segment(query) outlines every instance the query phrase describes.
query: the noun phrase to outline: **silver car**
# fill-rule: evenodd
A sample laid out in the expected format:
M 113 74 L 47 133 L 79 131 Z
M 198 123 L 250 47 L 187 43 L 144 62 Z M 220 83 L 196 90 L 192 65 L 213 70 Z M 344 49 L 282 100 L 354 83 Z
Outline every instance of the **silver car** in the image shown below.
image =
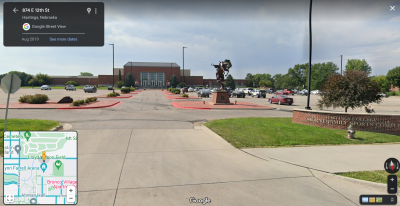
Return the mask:
M 211 90 L 207 89 L 201 89 L 203 90 L 199 90 L 197 94 L 198 94 L 198 97 L 209 97 L 209 96 L 211 92 Z
M 41 90 L 51 90 L 51 87 L 48 85 L 42 85 L 41 88 Z

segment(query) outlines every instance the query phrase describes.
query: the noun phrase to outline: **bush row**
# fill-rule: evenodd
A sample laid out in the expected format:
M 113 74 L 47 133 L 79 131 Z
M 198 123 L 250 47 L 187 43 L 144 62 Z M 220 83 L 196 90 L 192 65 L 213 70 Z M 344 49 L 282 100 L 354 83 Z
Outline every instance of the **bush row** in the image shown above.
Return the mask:
M 19 102 L 23 103 L 36 104 L 42 104 L 46 103 L 49 99 L 47 95 L 43 94 L 36 94 L 34 95 L 24 95 L 19 98 Z
M 181 89 L 180 91 L 180 89 L 172 88 L 171 88 L 170 92 L 176 94 L 180 94 Z
M 182 97 L 188 97 L 188 95 L 187 94 L 183 94 Z
M 108 96 L 106 97 L 116 97 L 121 95 L 118 93 L 110 93 L 106 95 Z
M 72 105 L 75 106 L 83 105 L 83 104 L 97 101 L 97 97 L 89 97 L 84 100 L 77 100 L 72 102 Z

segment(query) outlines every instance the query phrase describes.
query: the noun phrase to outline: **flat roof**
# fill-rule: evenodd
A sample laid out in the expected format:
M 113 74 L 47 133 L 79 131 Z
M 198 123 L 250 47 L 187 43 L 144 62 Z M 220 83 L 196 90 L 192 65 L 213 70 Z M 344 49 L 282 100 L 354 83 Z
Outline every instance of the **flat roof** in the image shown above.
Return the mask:
M 129 66 L 136 67 L 171 67 L 171 63 L 172 65 L 172 67 L 180 67 L 177 63 L 171 62 L 128 62 L 123 66 L 131 67 Z

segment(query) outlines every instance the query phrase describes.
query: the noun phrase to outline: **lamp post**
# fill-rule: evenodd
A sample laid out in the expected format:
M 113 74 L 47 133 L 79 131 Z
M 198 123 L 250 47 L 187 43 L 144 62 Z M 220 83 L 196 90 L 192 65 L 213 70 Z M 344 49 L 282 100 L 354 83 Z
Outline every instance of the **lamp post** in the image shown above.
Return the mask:
M 132 62 L 130 62 L 131 64 L 131 74 L 132 76 L 133 77 L 132 71 Z M 132 86 L 132 82 L 131 83 L 131 88 Z M 132 77 L 132 80 L 133 80 L 133 78 Z M 125 77 L 124 76 L 124 78 L 125 78 Z
M 183 47 L 183 87 L 185 87 L 185 80 L 184 67 L 184 49 L 188 47 Z
M 312 5 L 312 0 L 310 0 L 309 17 L 309 62 L 308 79 L 308 91 L 307 102 L 307 106 L 304 108 L 311 111 L 311 107 L 309 106 L 310 102 L 310 94 L 311 70 L 311 63 L 312 45 L 312 34 L 311 23 Z
M 342 56 L 344 55 L 340 55 L 341 57 L 341 75 L 343 75 L 342 70 Z
M 114 44 L 110 44 L 108 45 L 112 45 L 113 49 L 113 77 L 112 75 L 113 83 L 113 88 L 112 86 L 113 90 L 113 93 L 115 93 L 114 88 Z
M 170 76 L 171 76 L 169 81 L 170 83 L 170 87 L 172 88 L 171 82 L 172 72 L 172 62 L 171 65 L 171 72 Z

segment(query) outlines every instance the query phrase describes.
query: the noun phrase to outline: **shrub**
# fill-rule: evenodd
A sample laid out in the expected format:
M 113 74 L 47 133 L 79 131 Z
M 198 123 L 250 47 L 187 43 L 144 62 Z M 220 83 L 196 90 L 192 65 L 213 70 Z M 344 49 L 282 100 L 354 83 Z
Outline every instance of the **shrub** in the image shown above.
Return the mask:
M 182 97 L 188 97 L 188 95 L 187 94 L 183 94 Z
M 168 91 L 171 92 L 171 88 L 172 90 L 171 86 L 169 89 L 168 87 Z
M 121 95 L 118 93 L 110 93 L 106 95 L 108 96 L 106 97 L 116 97 Z
M 78 100 L 80 105 L 81 105 L 85 104 L 85 100 Z
M 121 92 L 124 93 L 130 93 L 130 91 L 131 91 L 129 87 L 124 87 L 126 88 L 121 88 Z
M 181 92 L 179 91 L 175 91 L 174 94 L 179 94 Z
M 18 101 L 22 103 L 29 103 L 30 99 L 32 96 L 33 95 L 24 95 L 20 97 Z
M 135 91 L 135 89 L 136 88 L 132 87 L 131 86 L 130 91 Z
M 72 106 L 79 106 L 80 105 L 79 100 L 74 101 L 72 102 Z
M 85 103 L 90 103 L 90 101 L 91 103 L 90 98 L 86 98 L 85 101 Z
M 124 82 L 122 81 L 117 81 L 116 84 L 117 88 L 122 88 L 120 87 L 124 86 Z
M 49 100 L 49 99 L 47 95 L 43 94 L 36 94 L 32 96 L 29 99 L 29 103 L 32 104 L 42 104 L 47 103 L 45 102 Z
M 80 84 L 74 81 L 69 81 L 64 84 L 66 85 L 72 85 L 77 86 Z
M 396 92 L 394 91 L 390 91 L 388 92 L 389 96 L 396 96 Z
M 97 97 L 91 97 L 90 100 L 91 98 L 92 102 L 96 102 L 97 101 Z

